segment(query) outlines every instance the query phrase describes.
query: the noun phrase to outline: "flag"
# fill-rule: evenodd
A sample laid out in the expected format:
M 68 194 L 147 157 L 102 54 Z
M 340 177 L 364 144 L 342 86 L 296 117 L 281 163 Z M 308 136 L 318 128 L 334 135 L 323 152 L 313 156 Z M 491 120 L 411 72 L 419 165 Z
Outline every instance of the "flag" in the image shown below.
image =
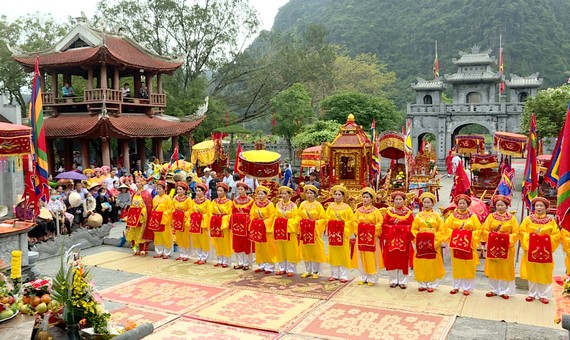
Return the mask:
M 561 129 L 554 149 L 551 158 L 551 162 L 549 167 L 546 172 L 544 177 L 544 181 L 551 185 L 553 188 L 557 187 L 559 178 L 560 153 L 560 148 L 563 136 L 564 129 Z M 570 102 L 569 107 L 567 113 L 567 118 L 570 114 Z
M 29 112 L 29 119 L 32 130 L 32 138 L 34 153 L 34 185 L 35 197 L 33 197 L 35 216 L 39 215 L 39 200 L 48 201 L 50 189 L 48 179 L 49 175 L 48 172 L 47 145 L 45 139 L 45 133 L 43 123 L 43 106 L 40 79 L 39 63 L 39 56 L 36 58 Z
M 457 165 L 456 174 L 454 178 L 454 183 L 451 192 L 451 196 L 452 198 L 460 194 L 465 194 L 470 195 L 470 190 L 471 184 L 468 176 L 465 171 L 463 164 L 463 161 L 460 161 L 458 167 Z
M 170 166 L 176 161 L 176 164 L 178 168 L 179 154 L 179 149 L 177 145 L 174 150 L 171 157 L 169 166 L 168 167 L 170 170 Z
M 503 49 L 501 45 L 500 49 L 499 64 L 499 71 L 501 74 L 504 79 L 505 72 L 504 71 Z M 505 85 L 504 80 L 501 80 L 500 85 L 499 83 L 500 94 L 503 94 L 505 91 Z
M 433 67 L 433 71 L 434 79 L 438 78 L 440 76 L 440 72 L 438 56 L 437 47 L 437 40 L 436 42 L 435 57 Z
M 509 167 L 510 168 L 505 168 L 502 173 L 502 178 L 497 188 L 498 194 L 511 197 L 513 190 L 513 180 L 515 173 L 515 169 L 513 169 Z
M 373 144 L 375 141 L 376 136 L 375 133 L 376 125 L 375 118 L 374 118 L 371 124 L 371 136 L 370 140 L 372 141 Z
M 570 209 L 570 157 L 559 157 L 558 164 L 559 162 L 558 170 L 559 178 L 557 188 L 557 211 L 556 213 L 560 226 L 565 229 L 570 231 L 570 221 L 568 218 L 568 212 Z M 560 155 L 569 154 L 570 152 L 570 122 L 568 118 L 570 115 L 570 102 L 567 113 L 567 117 L 563 128 L 562 135 L 559 139 L 560 143 Z
M 411 119 L 407 119 L 406 121 L 405 140 L 405 150 L 407 154 L 411 155 L 413 150 L 412 145 L 411 128 L 412 130 Z
M 242 149 L 241 143 L 238 139 L 237 146 L 236 157 L 234 167 L 234 173 L 239 173 L 238 170 L 239 164 L 239 160 L 240 154 L 241 154 L 243 150 Z
M 527 149 L 527 153 L 524 178 L 523 182 L 522 197 L 528 208 L 532 209 L 531 202 L 538 194 L 538 183 L 537 160 L 536 150 L 537 146 L 536 121 L 536 117 L 534 113 L 532 113 L 530 125 L 529 138 Z

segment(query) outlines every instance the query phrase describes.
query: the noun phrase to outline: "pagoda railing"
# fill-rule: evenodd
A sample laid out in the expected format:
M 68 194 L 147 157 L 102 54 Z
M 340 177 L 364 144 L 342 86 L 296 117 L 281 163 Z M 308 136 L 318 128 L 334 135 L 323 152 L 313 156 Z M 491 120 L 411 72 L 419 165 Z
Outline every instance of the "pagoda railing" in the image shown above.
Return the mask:
M 55 102 L 54 99 L 53 93 L 49 92 L 44 92 L 46 93 L 42 93 L 42 100 L 43 104 L 51 104 Z
M 159 94 L 151 93 L 150 96 L 150 104 L 160 106 L 166 106 L 166 95 L 164 94 Z
M 84 94 L 85 102 L 116 102 L 118 103 L 122 101 L 122 90 L 107 89 L 103 89 L 97 88 L 99 89 L 84 90 Z

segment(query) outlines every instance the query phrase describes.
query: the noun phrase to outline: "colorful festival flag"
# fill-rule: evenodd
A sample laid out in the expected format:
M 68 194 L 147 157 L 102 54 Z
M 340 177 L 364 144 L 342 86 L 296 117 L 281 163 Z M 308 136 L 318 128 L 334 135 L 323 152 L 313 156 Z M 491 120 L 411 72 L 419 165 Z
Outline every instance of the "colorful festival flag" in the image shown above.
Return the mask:
M 438 78 L 440 75 L 440 70 L 438 56 L 437 45 L 437 41 L 436 39 L 435 52 L 435 57 L 434 61 L 433 70 L 434 79 Z
M 374 118 L 371 124 L 371 136 L 370 140 L 374 143 L 376 139 L 376 135 L 375 133 L 376 127 L 376 123 Z
M 405 150 L 408 155 L 411 155 L 413 151 L 411 132 L 412 127 L 411 120 L 412 119 L 407 119 L 406 121 L 405 140 Z
M 532 113 L 530 125 L 528 146 L 527 149 L 527 154 L 525 168 L 525 172 L 523 184 L 522 195 L 523 200 L 528 208 L 532 210 L 531 202 L 538 194 L 538 182 L 537 159 L 536 151 L 537 147 L 536 120 L 536 115 Z
M 239 167 L 239 161 L 240 155 L 242 152 L 243 151 L 242 146 L 240 141 L 238 139 L 237 144 L 237 146 L 236 157 L 234 165 L 234 173 L 239 173 L 238 169 Z
M 515 169 L 508 167 L 504 169 L 502 174 L 502 178 L 497 188 L 498 194 L 510 197 L 512 195 L 513 189 L 513 181 L 515 173 Z
M 502 44 L 502 36 L 500 36 L 500 46 L 499 65 L 499 71 L 504 79 L 505 74 L 504 69 L 503 49 Z M 505 91 L 505 85 L 504 80 L 501 80 L 500 85 L 499 83 L 500 94 L 503 94 Z
M 570 220 L 568 217 L 568 213 L 570 209 L 570 157 L 560 157 L 557 161 L 559 163 L 558 170 L 559 178 L 557 188 L 557 210 L 556 214 L 558 218 L 559 225 L 570 232 Z M 563 129 L 561 138 L 559 136 L 560 144 L 560 155 L 569 154 L 570 152 L 570 122 L 568 118 L 570 115 L 570 102 L 566 120 Z
M 551 158 L 551 162 L 549 167 L 544 176 L 544 181 L 551 185 L 551 187 L 556 188 L 558 184 L 559 176 L 560 157 L 561 143 L 562 142 L 564 129 L 561 129 L 554 149 Z M 567 111 L 567 118 L 570 114 L 570 102 Z
M 45 138 L 43 110 L 43 106 L 40 79 L 39 64 L 39 54 L 36 59 L 29 112 L 29 119 L 32 130 L 32 138 L 34 153 L 34 185 L 35 197 L 33 197 L 35 216 L 39 215 L 40 208 L 38 203 L 40 199 L 46 202 L 49 200 L 49 195 L 50 189 L 48 179 L 49 176 L 48 171 L 47 146 Z

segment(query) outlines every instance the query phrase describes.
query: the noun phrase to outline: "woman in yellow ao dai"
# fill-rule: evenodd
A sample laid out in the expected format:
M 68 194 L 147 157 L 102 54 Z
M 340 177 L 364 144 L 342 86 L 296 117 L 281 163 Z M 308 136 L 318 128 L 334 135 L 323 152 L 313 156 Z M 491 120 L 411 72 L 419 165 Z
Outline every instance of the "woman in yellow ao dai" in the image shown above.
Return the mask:
M 275 216 L 275 208 L 273 204 L 267 197 L 270 191 L 267 187 L 260 185 L 255 189 L 256 199 L 251 208 L 250 213 L 251 222 L 250 223 L 250 235 L 255 243 L 256 262 L 259 267 L 254 271 L 257 273 L 265 272 L 265 274 L 271 274 L 274 270 L 274 265 L 276 261 L 276 248 L 273 231 L 273 223 Z M 256 228 L 256 223 L 261 223 L 258 221 L 262 222 L 261 228 Z
M 175 235 L 178 246 L 179 255 L 176 260 L 188 261 L 190 254 L 190 243 L 191 239 L 190 234 L 190 220 L 189 218 L 190 214 L 193 210 L 193 200 L 187 196 L 188 188 L 188 184 L 180 181 L 176 183 L 176 194 L 172 199 L 172 211 L 173 229 L 175 229 Z M 184 213 L 181 228 L 181 230 L 176 230 L 176 226 L 179 222 L 175 220 L 174 215 L 180 213 Z
M 366 187 L 362 191 L 362 206 L 358 207 L 355 212 L 353 218 L 353 227 L 356 233 L 356 246 L 359 252 L 360 266 L 362 276 L 359 285 L 368 284 L 370 287 L 376 284 L 378 279 L 377 275 L 378 269 L 384 268 L 380 247 L 378 243 L 378 239 L 381 233 L 383 218 L 380 210 L 372 205 L 373 201 L 376 197 L 376 192 L 371 188 Z M 372 232 L 372 226 L 375 226 Z
M 305 272 L 300 276 L 304 278 L 311 277 L 318 280 L 321 263 L 326 262 L 326 257 L 324 249 L 324 244 L 322 236 L 326 226 L 325 215 L 325 211 L 320 202 L 316 201 L 319 189 L 312 185 L 305 185 L 304 192 L 306 200 L 301 203 L 298 208 L 299 218 L 299 234 L 301 255 L 305 264 Z M 314 223 L 314 230 L 304 229 L 303 226 L 307 222 Z
M 353 212 L 351 208 L 348 204 L 344 203 L 344 199 L 347 197 L 348 193 L 345 187 L 340 185 L 336 185 L 332 189 L 334 201 L 328 205 L 325 215 L 327 223 L 327 233 L 329 240 L 329 261 L 331 268 L 331 276 L 328 281 L 340 280 L 343 283 L 348 282 L 348 269 L 351 265 L 350 248 L 350 242 L 349 240 L 353 233 L 352 222 Z M 338 230 L 332 230 L 335 225 L 341 226 L 343 223 L 343 227 Z
M 465 296 L 469 295 L 475 288 L 476 267 L 479 263 L 478 255 L 476 251 L 480 243 L 481 224 L 477 216 L 468 210 L 471 203 L 471 199 L 468 195 L 460 194 L 453 199 L 457 207 L 445 220 L 445 226 L 450 248 L 453 246 L 454 240 L 452 236 L 454 230 L 459 230 L 470 231 L 471 237 L 470 245 L 466 245 L 471 251 L 464 251 L 457 249 L 451 249 L 452 275 L 453 278 L 451 294 L 457 294 L 461 288 Z
M 425 191 L 420 197 L 423 210 L 416 215 L 412 224 L 411 231 L 415 239 L 414 240 L 416 251 L 413 262 L 414 274 L 415 279 L 418 283 L 420 293 L 427 290 L 431 294 L 439 285 L 439 280 L 445 276 L 445 270 L 442 257 L 441 249 L 441 245 L 447 238 L 443 220 L 440 214 L 434 211 L 433 207 L 436 202 L 436 198 L 434 194 Z M 423 255 L 420 247 L 427 250 Z
M 197 260 L 193 263 L 200 265 L 205 264 L 207 261 L 210 248 L 210 240 L 208 227 L 209 219 L 210 201 L 205 196 L 206 192 L 208 192 L 208 187 L 203 183 L 197 183 L 195 187 L 196 196 L 194 200 L 193 211 L 190 213 L 198 213 L 202 215 L 200 223 L 200 232 L 193 233 L 191 238 L 193 247 L 197 256 Z
M 143 243 L 142 235 L 145 228 L 148 213 L 146 207 L 145 202 L 141 194 L 144 189 L 141 182 L 137 180 L 137 192 L 133 195 L 129 209 L 133 208 L 138 209 L 140 208 L 141 210 L 137 225 L 130 225 L 129 217 L 127 220 L 127 231 L 125 235 L 127 242 L 131 242 L 132 248 L 133 246 L 135 256 L 141 255 L 141 252 L 145 250 L 139 245 Z
M 526 301 L 531 302 L 538 298 L 543 304 L 548 304 L 553 294 L 552 289 L 552 280 L 554 265 L 553 254 L 559 244 L 561 235 L 555 220 L 546 214 L 549 205 L 549 201 L 542 197 L 537 197 L 531 202 L 534 208 L 534 212 L 523 220 L 520 226 L 520 233 L 521 247 L 523 250 L 521 265 L 520 278 L 528 280 L 529 286 L 529 292 Z
M 233 202 L 225 197 L 229 189 L 227 184 L 220 182 L 215 185 L 217 186 L 218 198 L 214 199 L 210 204 L 209 214 L 210 222 L 210 234 L 213 246 L 216 248 L 217 262 L 214 266 L 217 267 L 227 268 L 232 254 L 231 239 L 229 224 L 233 206 Z M 214 228 L 213 221 L 215 218 L 217 224 L 221 218 L 220 225 Z
M 166 193 L 167 184 L 163 181 L 158 181 L 157 186 L 157 195 L 153 199 L 153 210 L 156 211 L 163 212 L 162 218 L 160 224 L 164 226 L 164 231 L 154 231 L 154 245 L 156 254 L 153 258 L 159 258 L 168 259 L 171 254 L 173 239 L 172 241 L 171 220 L 171 199 Z
M 281 199 L 276 205 L 276 213 L 274 223 L 274 235 L 277 251 L 277 262 L 278 270 L 276 275 L 280 275 L 287 274 L 288 277 L 292 277 L 296 272 L 296 267 L 300 257 L 299 244 L 297 237 L 299 226 L 299 220 L 298 209 L 295 203 L 290 201 L 293 191 L 290 187 L 282 186 L 279 189 Z
M 498 295 L 505 299 L 516 293 L 515 282 L 515 245 L 519 239 L 519 225 L 514 215 L 506 211 L 511 202 L 509 197 L 501 195 L 495 195 L 492 200 L 497 212 L 488 215 L 482 227 L 483 239 L 486 240 L 487 248 L 487 258 L 485 262 L 485 273 L 488 277 L 491 290 L 485 296 L 492 297 Z

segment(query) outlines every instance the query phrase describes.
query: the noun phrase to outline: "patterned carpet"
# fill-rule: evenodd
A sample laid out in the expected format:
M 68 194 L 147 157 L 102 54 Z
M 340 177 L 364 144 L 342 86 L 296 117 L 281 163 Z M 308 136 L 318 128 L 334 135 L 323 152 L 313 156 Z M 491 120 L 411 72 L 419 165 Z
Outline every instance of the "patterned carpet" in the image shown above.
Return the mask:
M 329 301 L 316 308 L 292 329 L 289 333 L 311 337 L 315 336 L 330 339 L 419 339 L 423 340 L 434 339 L 445 339 L 456 317 L 431 314 L 405 312 L 350 304 L 345 304 Z
M 224 286 L 231 288 L 237 288 L 275 294 L 278 294 L 327 300 L 345 285 L 337 281 L 333 282 L 329 282 L 327 277 L 317 279 L 307 278 L 301 278 L 300 274 L 292 277 L 260 274 L 252 274 L 242 276 L 235 281 L 228 283 Z
M 223 292 L 223 288 L 200 285 L 158 278 L 144 277 L 144 278 L 133 280 L 118 286 L 113 287 L 103 291 L 101 295 L 106 300 L 122 302 L 131 306 L 140 306 L 146 308 L 162 311 L 166 311 L 179 314 L 201 305 L 207 302 L 207 300 Z
M 89 266 L 98 266 L 102 264 L 132 257 L 132 254 L 127 252 L 111 251 L 106 251 L 95 254 L 89 255 L 84 257 L 83 261 L 84 265 Z
M 318 304 L 321 300 L 266 293 L 244 290 L 233 290 L 229 294 L 225 294 L 216 298 L 206 305 L 197 308 L 184 315 L 187 317 L 219 323 L 276 332 L 284 332 L 289 328 L 304 315 Z
M 188 318 L 181 318 L 157 330 L 152 334 L 144 338 L 146 339 L 163 340 L 178 340 L 201 339 L 248 340 L 274 339 L 278 336 L 274 333 L 266 332 L 212 323 Z
M 155 328 L 157 328 L 175 319 L 179 318 L 179 315 L 140 308 L 136 308 L 127 306 L 122 308 L 111 311 L 111 322 L 118 325 L 125 325 L 129 321 L 133 322 L 139 325 L 145 323 L 152 323 Z

